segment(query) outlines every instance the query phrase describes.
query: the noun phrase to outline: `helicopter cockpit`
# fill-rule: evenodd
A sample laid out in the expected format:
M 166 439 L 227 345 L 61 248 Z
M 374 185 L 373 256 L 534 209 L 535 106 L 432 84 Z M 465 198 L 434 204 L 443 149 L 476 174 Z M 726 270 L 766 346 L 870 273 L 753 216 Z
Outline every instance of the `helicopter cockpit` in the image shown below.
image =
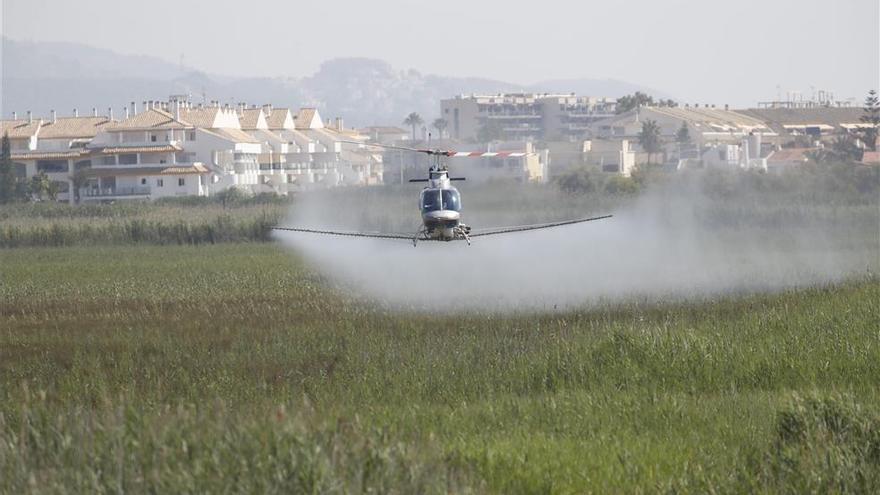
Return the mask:
M 460 193 L 455 189 L 424 189 L 420 196 L 420 206 L 422 214 L 435 211 L 455 211 L 457 212 L 461 210 L 461 200 Z

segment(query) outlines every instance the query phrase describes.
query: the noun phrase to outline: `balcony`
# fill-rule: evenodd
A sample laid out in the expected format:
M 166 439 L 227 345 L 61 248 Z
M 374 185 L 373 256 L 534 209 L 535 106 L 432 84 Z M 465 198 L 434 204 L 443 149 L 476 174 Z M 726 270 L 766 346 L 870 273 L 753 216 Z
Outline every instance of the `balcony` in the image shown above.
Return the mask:
M 94 199 L 135 198 L 140 197 L 146 198 L 150 196 L 152 189 L 148 186 L 133 186 L 129 187 L 104 187 L 100 188 L 96 187 L 80 188 L 80 196 L 81 200 Z
M 538 114 L 522 113 L 489 113 L 485 116 L 490 119 L 543 119 L 542 115 Z

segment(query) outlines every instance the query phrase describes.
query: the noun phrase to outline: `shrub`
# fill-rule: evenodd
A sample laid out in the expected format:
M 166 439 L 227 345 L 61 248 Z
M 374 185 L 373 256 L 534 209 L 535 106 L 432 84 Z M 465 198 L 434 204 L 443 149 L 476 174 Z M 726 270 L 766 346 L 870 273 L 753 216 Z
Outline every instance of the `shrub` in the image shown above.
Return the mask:
M 750 488 L 782 493 L 877 493 L 880 488 L 880 416 L 864 410 L 849 397 L 839 396 L 824 397 L 815 395 L 802 397 L 796 395 L 789 406 L 778 413 L 775 440 L 764 454 L 754 459 L 752 466 L 757 475 L 754 479 L 759 486 Z

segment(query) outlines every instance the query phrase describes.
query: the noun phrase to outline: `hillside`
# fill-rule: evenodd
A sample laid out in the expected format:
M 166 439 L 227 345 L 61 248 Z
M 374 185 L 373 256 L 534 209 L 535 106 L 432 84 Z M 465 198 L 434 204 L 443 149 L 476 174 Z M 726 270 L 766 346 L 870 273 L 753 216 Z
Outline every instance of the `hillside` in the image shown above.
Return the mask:
M 109 106 L 119 109 L 128 102 L 165 99 L 170 94 L 191 94 L 194 101 L 217 100 L 226 103 L 245 101 L 256 104 L 271 103 L 277 106 L 317 106 L 325 117 L 343 116 L 350 127 L 375 124 L 398 125 L 409 112 L 416 111 L 429 121 L 439 114 L 439 99 L 459 94 L 517 91 L 556 92 L 615 97 L 638 90 L 652 92 L 636 84 L 607 79 L 556 80 L 525 86 L 519 84 L 476 77 L 450 77 L 394 68 L 386 61 L 363 58 L 339 58 L 325 61 L 316 73 L 304 77 L 276 78 L 258 77 L 240 78 L 211 74 L 153 57 L 118 54 L 112 51 L 74 43 L 20 41 L 2 38 L 2 113 L 7 117 L 13 111 L 23 113 L 29 109 L 38 115 L 47 115 L 52 108 L 66 114 L 77 108 L 84 113 L 96 106 L 103 114 Z M 288 71 L 295 74 L 297 67 L 293 63 Z M 532 74 L 523 74 L 524 79 L 532 78 Z

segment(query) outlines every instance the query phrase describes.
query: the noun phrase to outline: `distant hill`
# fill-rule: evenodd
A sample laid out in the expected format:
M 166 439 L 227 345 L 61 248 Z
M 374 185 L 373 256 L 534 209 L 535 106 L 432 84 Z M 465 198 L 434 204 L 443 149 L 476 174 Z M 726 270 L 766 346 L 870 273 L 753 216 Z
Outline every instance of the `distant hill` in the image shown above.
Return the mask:
M 425 74 L 412 70 L 397 70 L 385 61 L 362 58 L 337 58 L 323 63 L 315 74 L 300 78 L 239 78 L 210 74 L 153 57 L 124 55 L 112 51 L 74 43 L 18 41 L 2 38 L 2 112 L 6 119 L 13 110 L 21 114 L 30 109 L 37 115 L 47 115 L 53 109 L 66 116 L 76 107 L 84 114 L 96 106 L 103 115 L 111 105 L 118 111 L 130 101 L 164 100 L 171 94 L 190 94 L 195 102 L 218 100 L 224 103 L 245 102 L 297 108 L 303 106 L 317 106 L 325 118 L 344 117 L 347 126 L 398 125 L 408 113 L 416 111 L 428 122 L 439 115 L 439 99 L 461 94 L 518 91 L 551 92 L 616 97 L 638 90 L 663 95 L 632 83 L 607 79 L 554 80 L 526 86 L 482 78 L 462 78 Z

